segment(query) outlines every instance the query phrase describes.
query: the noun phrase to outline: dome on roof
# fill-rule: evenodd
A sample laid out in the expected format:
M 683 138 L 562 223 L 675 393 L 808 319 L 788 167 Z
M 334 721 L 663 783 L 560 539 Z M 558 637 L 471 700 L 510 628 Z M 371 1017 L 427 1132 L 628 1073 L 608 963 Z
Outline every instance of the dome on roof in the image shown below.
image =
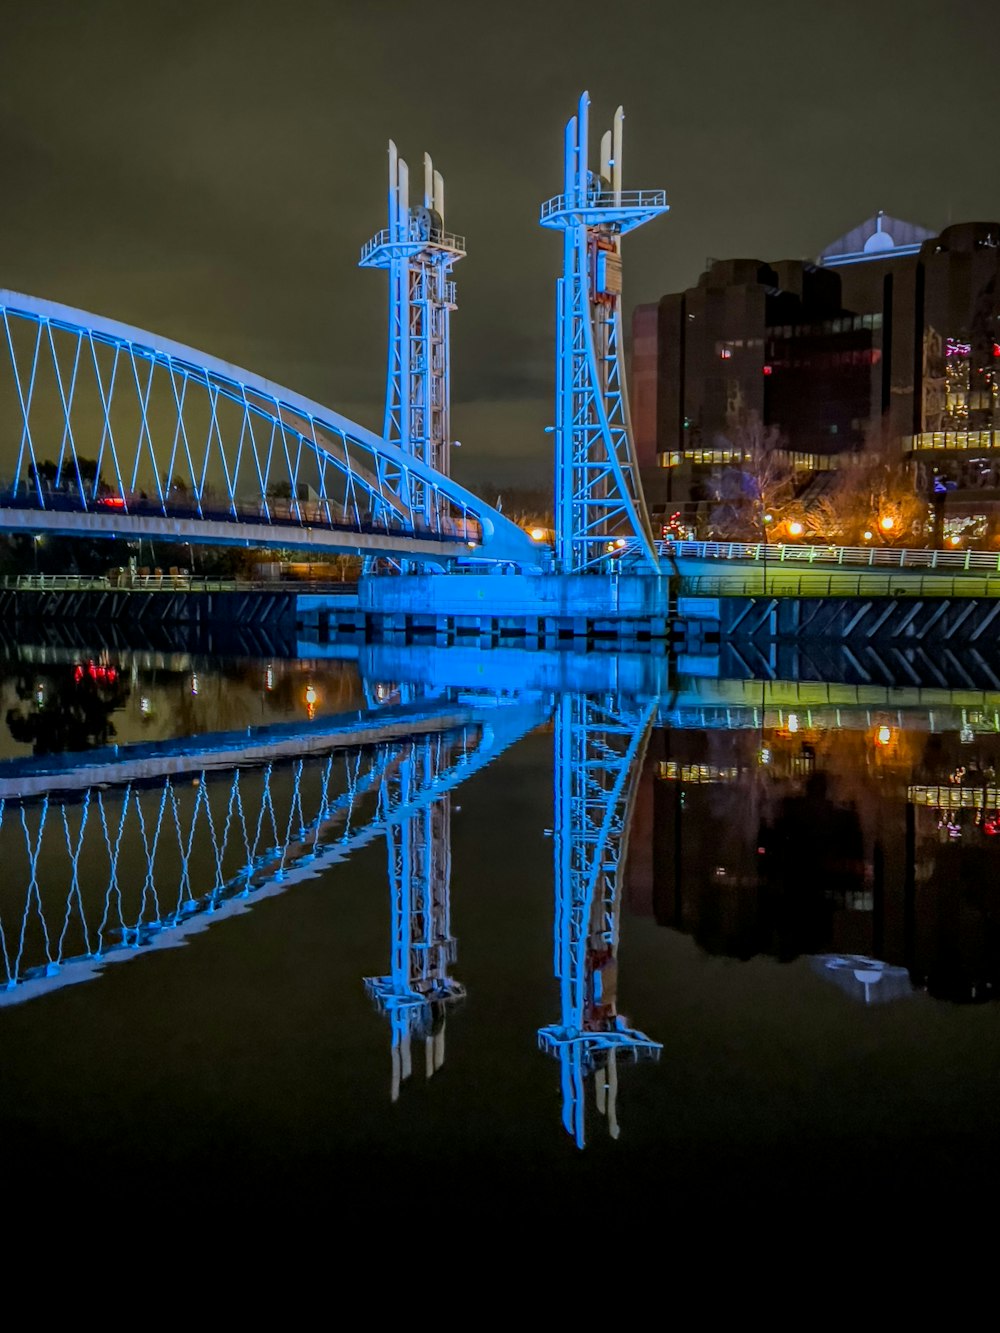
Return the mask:
M 892 237 L 887 231 L 880 229 L 870 235 L 866 240 L 863 247 L 863 252 L 869 254 L 887 251 L 895 248 L 895 243 Z

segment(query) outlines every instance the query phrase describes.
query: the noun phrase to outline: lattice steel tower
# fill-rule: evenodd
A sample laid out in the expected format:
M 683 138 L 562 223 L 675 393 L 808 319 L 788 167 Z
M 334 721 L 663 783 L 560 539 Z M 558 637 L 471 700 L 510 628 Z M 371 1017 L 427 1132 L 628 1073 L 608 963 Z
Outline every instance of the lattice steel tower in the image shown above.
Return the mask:
M 360 266 L 387 269 L 389 278 L 389 305 L 387 378 L 383 437 L 445 475 L 450 475 L 451 428 L 450 417 L 450 314 L 456 307 L 452 268 L 465 254 L 464 238 L 444 231 L 444 185 L 441 173 L 435 171 L 429 154 L 424 154 L 423 204 L 409 206 L 409 169 L 390 140 L 389 153 L 388 227 L 375 235 L 362 249 Z M 379 482 L 411 508 L 415 522 L 435 523 L 433 492 L 417 478 L 408 478 L 390 464 L 379 463 Z
M 622 191 L 623 109 L 616 110 L 612 129 L 602 136 L 600 174 L 588 171 L 588 93 L 580 97 L 578 113 L 567 123 L 565 137 L 564 192 L 542 204 L 541 226 L 564 231 L 563 273 L 557 284 L 555 511 L 557 564 L 564 573 L 606 569 L 623 544 L 636 551 L 653 572 L 658 572 L 658 561 L 641 485 L 629 417 L 622 352 L 621 301 L 622 281 L 621 236 L 668 210 L 664 191 Z

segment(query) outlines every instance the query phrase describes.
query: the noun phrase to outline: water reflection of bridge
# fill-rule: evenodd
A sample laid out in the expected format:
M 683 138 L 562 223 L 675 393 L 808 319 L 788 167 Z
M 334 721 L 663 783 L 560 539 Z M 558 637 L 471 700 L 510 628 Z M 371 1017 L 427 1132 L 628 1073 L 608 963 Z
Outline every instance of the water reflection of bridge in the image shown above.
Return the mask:
M 6 985 L 0 1002 L 18 1000 L 92 974 L 103 964 L 133 956 L 140 947 L 173 944 L 195 923 L 217 918 L 246 902 L 307 878 L 410 819 L 481 768 L 541 718 L 535 701 L 508 707 L 446 698 L 332 719 L 324 723 L 264 728 L 5 765 L 0 776 L 0 841 L 7 873 L 1 899 L 0 942 Z M 415 745 L 436 743 L 437 762 L 404 790 L 390 780 Z
M 9 762 L 0 766 L 0 851 L 7 873 L 0 891 L 0 960 L 6 985 L 0 1003 L 17 1002 L 96 975 L 102 967 L 151 948 L 176 946 L 191 932 L 321 872 L 381 836 L 387 841 L 391 921 L 390 970 L 365 981 L 369 994 L 391 1023 L 392 1098 L 412 1072 L 412 1041 L 424 1039 L 428 1076 L 444 1062 L 444 1012 L 465 990 L 449 971 L 457 956 L 451 928 L 450 792 L 557 709 L 555 729 L 555 965 L 560 987 L 560 1017 L 539 1033 L 540 1045 L 558 1058 L 562 1069 L 563 1121 L 581 1147 L 585 1131 L 584 1082 L 592 1076 L 598 1108 L 617 1137 L 617 1063 L 621 1055 L 657 1055 L 659 1048 L 618 1014 L 616 984 L 622 876 L 634 783 L 657 699 L 636 703 L 614 694 L 554 694 L 535 690 L 471 690 L 382 687 L 371 690 L 368 708 L 324 719 Z

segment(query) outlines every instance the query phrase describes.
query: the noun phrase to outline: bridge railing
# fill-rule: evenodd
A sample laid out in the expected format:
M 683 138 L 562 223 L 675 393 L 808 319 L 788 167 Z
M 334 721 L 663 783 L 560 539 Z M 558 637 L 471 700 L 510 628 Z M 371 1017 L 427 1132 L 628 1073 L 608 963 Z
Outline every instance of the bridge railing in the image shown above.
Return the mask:
M 657 542 L 659 554 L 684 559 L 751 561 L 777 565 L 834 564 L 841 566 L 865 566 L 869 568 L 972 570 L 1000 572 L 1000 552 L 914 548 L 872 547 L 850 547 L 831 545 L 781 544 L 699 541 Z
M 593 198 L 589 198 L 581 205 L 564 194 L 551 197 L 542 204 L 540 217 L 542 223 L 549 219 L 568 212 L 597 209 L 608 210 L 662 209 L 666 207 L 666 195 L 664 189 L 636 190 L 602 193 Z
M 297 593 L 352 596 L 357 592 L 356 583 L 325 580 L 315 580 L 215 578 L 210 576 L 195 576 L 183 572 L 131 575 L 126 571 L 119 575 L 30 574 L 0 576 L 0 589 L 21 592 L 76 591 L 128 591 L 151 592 L 160 591 L 223 592 L 293 592 Z
M 682 575 L 683 596 L 720 597 L 759 597 L 766 595 L 793 597 L 918 597 L 997 598 L 1000 583 L 986 575 L 953 576 L 913 574 L 888 574 L 863 572 L 848 574 L 802 572 L 788 568 L 772 570 L 770 566 L 751 576 L 744 573 Z

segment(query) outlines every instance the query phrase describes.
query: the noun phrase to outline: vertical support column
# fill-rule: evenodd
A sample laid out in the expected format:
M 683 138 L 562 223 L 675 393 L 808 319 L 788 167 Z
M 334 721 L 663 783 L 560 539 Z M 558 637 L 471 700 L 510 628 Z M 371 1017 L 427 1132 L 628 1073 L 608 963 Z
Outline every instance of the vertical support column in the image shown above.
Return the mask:
M 589 95 L 581 95 L 577 115 L 567 123 L 564 141 L 564 192 L 542 206 L 541 225 L 564 232 L 563 269 L 557 291 L 555 503 L 557 560 L 563 572 L 608 571 L 625 551 L 640 558 L 653 574 L 659 572 L 657 553 L 644 500 L 628 412 L 621 337 L 621 239 L 624 233 L 668 210 L 663 191 L 623 192 L 621 168 L 623 113 L 618 107 L 612 128 L 601 137 L 601 174 L 588 171 Z
M 422 205 L 409 206 L 409 169 L 391 142 L 389 152 L 389 226 L 362 249 L 361 266 L 389 270 L 389 330 L 383 436 L 403 452 L 450 476 L 450 314 L 455 308 L 455 288 L 450 276 L 454 264 L 465 255 L 463 238 L 444 231 L 444 182 L 428 154 L 424 155 Z M 443 516 L 434 488 L 400 468 L 391 469 L 380 463 L 380 483 L 408 509 L 414 529 L 441 532 Z

